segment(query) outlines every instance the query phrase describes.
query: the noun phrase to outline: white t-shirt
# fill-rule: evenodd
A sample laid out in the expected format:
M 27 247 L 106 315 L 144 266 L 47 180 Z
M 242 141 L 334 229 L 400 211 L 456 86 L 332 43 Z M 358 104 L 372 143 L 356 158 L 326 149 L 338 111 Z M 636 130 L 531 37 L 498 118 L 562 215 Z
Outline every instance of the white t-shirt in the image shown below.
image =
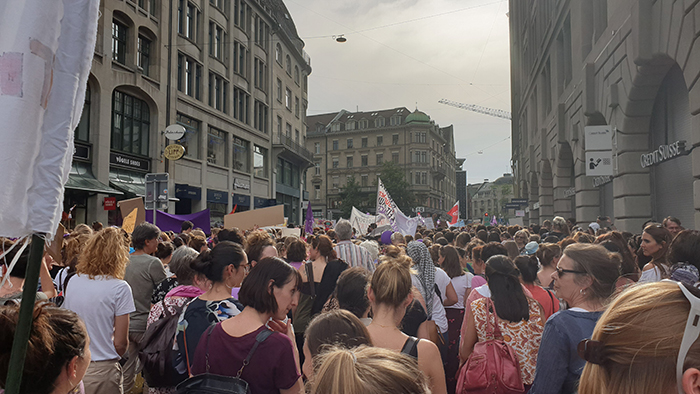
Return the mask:
M 652 282 L 656 282 L 661 281 L 662 277 L 662 275 L 661 271 L 658 266 L 655 266 L 651 269 L 650 269 L 643 271 L 638 282 L 639 283 Z
M 83 319 L 90 337 L 90 348 L 93 361 L 115 360 L 120 358 L 113 344 L 114 324 L 115 317 L 129 314 L 135 311 L 135 307 L 131 289 L 126 281 L 104 276 L 97 276 L 92 280 L 86 275 L 74 275 L 67 285 L 63 307 L 74 311 Z
M 446 296 L 446 288 L 451 282 L 449 276 L 440 268 L 436 268 L 435 277 L 435 282 L 441 294 L 442 298 L 438 297 L 436 293 L 433 297 L 432 314 L 432 319 L 438 327 L 441 333 L 447 332 L 448 326 L 445 310 L 445 308 L 442 303 Z M 419 289 L 423 289 L 419 279 L 416 275 L 412 275 L 412 285 Z
M 456 292 L 458 297 L 458 302 L 450 306 L 445 306 L 445 308 L 458 309 L 464 309 L 464 303 L 466 290 L 471 287 L 472 277 L 473 279 L 474 275 L 468 272 L 464 274 L 466 275 L 459 276 L 451 279 L 451 282 Z

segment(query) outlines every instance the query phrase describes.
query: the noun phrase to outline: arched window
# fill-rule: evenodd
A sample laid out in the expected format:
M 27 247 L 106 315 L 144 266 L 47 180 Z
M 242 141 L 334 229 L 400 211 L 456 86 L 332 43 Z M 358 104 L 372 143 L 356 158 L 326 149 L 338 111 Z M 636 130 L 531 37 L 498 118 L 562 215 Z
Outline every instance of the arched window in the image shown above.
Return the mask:
M 282 55 L 282 49 L 280 43 L 278 43 L 276 44 L 275 57 L 276 61 L 281 65 L 283 64 Z
M 111 145 L 111 149 L 144 156 L 148 156 L 149 148 L 150 116 L 150 108 L 146 102 L 128 94 L 121 92 L 115 90 L 113 94 L 112 109 L 113 118 L 112 122 Z
M 290 76 L 292 72 L 291 60 L 291 57 L 288 55 L 286 55 L 286 71 Z

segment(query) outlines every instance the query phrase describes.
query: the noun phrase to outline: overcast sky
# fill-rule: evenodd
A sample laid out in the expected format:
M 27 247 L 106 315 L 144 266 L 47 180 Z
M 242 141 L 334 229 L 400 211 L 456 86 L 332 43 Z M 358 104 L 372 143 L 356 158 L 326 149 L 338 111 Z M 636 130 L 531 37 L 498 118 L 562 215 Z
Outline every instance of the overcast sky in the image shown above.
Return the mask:
M 311 57 L 312 73 L 309 77 L 309 115 L 339 111 L 340 109 L 365 111 L 405 107 L 414 110 L 416 106 L 441 126 L 454 125 L 457 156 L 467 159 L 463 168 L 467 171 L 469 183 L 481 182 L 486 178 L 493 180 L 510 171 L 510 120 L 476 113 L 437 103 L 442 98 L 454 101 L 510 111 L 509 37 L 507 11 L 507 1 L 483 0 L 284 0 L 296 25 L 299 34 L 306 44 L 305 50 Z M 337 43 L 332 36 L 343 35 L 348 39 L 346 43 Z

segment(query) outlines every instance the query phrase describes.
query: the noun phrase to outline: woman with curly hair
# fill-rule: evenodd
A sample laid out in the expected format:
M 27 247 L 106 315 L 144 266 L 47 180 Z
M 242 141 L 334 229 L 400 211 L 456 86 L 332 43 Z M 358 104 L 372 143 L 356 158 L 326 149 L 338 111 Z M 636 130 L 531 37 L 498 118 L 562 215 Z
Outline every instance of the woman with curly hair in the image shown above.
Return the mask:
M 257 230 L 252 232 L 247 236 L 246 241 L 245 250 L 248 260 L 252 267 L 256 265 L 258 261 L 266 257 L 277 257 L 278 255 L 274 241 L 267 231 Z
M 109 227 L 102 230 L 94 235 L 87 243 L 83 252 L 79 257 L 75 276 L 71 278 L 64 291 L 65 295 L 64 307 L 75 312 L 83 319 L 91 341 L 92 360 L 84 378 L 86 394 L 97 393 L 119 393 L 123 392 L 122 381 L 122 370 L 119 360 L 126 351 L 128 346 L 129 314 L 135 311 L 135 307 L 131 289 L 127 282 L 123 280 L 126 268 L 129 261 L 129 242 L 123 230 Z

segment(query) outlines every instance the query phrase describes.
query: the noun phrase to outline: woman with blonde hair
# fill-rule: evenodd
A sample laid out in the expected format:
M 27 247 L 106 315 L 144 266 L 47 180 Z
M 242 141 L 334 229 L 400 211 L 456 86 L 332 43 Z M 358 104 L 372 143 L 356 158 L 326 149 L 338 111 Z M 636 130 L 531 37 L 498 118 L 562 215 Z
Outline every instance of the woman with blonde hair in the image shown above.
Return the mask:
M 311 394 L 321 393 L 328 394 L 373 394 L 396 393 L 427 394 L 431 393 L 427 379 L 419 369 L 415 361 L 408 356 L 385 349 L 374 347 L 361 347 L 354 349 L 335 348 L 324 353 L 320 356 L 320 367 L 314 378 L 309 384 Z
M 374 346 L 380 347 L 403 353 L 417 359 L 419 368 L 428 378 L 432 393 L 441 394 L 446 393 L 446 381 L 440 353 L 436 345 L 430 341 L 408 336 L 400 331 L 399 326 L 406 312 L 406 308 L 413 301 L 411 269 L 413 262 L 399 247 L 389 246 L 385 255 L 380 258 L 380 262 L 372 277 L 370 286 L 368 290 L 368 298 L 372 306 L 373 319 L 367 328 Z
M 127 282 L 123 280 L 127 264 L 129 263 L 129 243 L 125 232 L 121 229 L 109 227 L 98 232 L 87 242 L 76 267 L 77 274 L 71 278 L 64 290 L 65 300 L 62 306 L 77 313 L 83 320 L 90 338 L 92 358 L 84 378 L 85 390 L 86 394 L 97 393 L 119 393 L 123 392 L 122 381 L 122 370 L 119 360 L 126 351 L 128 346 L 129 313 L 136 311 L 131 289 Z
M 591 340 L 583 340 L 578 347 L 580 356 L 588 361 L 583 370 L 578 392 L 582 394 L 617 394 L 696 393 L 700 392 L 700 344 L 697 340 L 699 331 L 696 323 L 700 315 L 700 291 L 696 288 L 669 281 L 663 281 L 630 287 L 614 300 L 595 326 Z

